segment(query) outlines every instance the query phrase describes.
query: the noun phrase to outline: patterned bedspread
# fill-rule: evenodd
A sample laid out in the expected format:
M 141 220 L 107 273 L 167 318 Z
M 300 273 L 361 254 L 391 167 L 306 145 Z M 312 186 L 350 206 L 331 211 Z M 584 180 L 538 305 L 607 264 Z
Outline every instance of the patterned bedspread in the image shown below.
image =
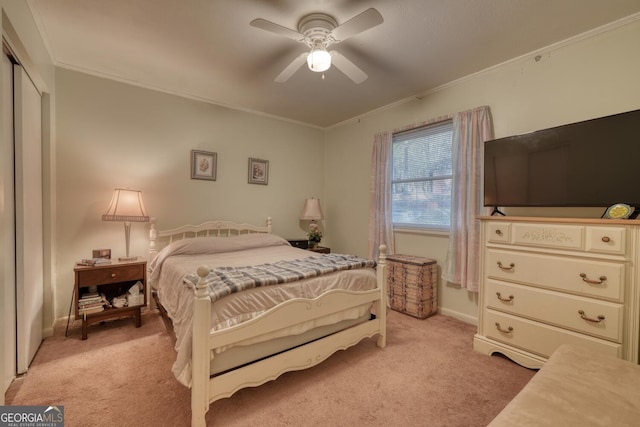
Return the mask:
M 212 269 L 210 273 L 206 278 L 207 288 L 212 301 L 222 298 L 232 293 L 253 288 L 290 282 L 319 276 L 339 271 L 370 267 L 375 267 L 375 261 L 357 257 L 352 255 L 326 254 L 302 259 L 250 266 L 236 267 L 223 267 Z M 184 277 L 185 283 L 195 286 L 199 280 L 197 274 L 193 273 Z

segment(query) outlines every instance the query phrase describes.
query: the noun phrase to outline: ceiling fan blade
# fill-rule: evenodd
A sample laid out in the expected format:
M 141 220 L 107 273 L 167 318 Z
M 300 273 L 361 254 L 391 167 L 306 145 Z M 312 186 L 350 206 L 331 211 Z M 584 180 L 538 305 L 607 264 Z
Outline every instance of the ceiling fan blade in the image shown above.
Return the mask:
M 331 36 L 336 40 L 336 43 L 343 41 L 357 34 L 367 30 L 380 24 L 384 21 L 380 13 L 375 8 L 370 8 L 337 27 L 331 32 Z
M 357 84 L 361 83 L 368 78 L 367 74 L 365 73 L 358 67 L 344 56 L 337 51 L 334 50 L 330 52 L 332 59 L 332 64 L 342 72 L 353 81 Z
M 301 41 L 305 38 L 301 33 L 272 22 L 261 18 L 257 18 L 250 22 L 251 26 L 274 33 L 278 35 L 283 36 L 297 41 Z
M 283 83 L 287 81 L 306 61 L 308 53 L 304 52 L 296 57 L 275 79 L 274 81 L 279 83 Z

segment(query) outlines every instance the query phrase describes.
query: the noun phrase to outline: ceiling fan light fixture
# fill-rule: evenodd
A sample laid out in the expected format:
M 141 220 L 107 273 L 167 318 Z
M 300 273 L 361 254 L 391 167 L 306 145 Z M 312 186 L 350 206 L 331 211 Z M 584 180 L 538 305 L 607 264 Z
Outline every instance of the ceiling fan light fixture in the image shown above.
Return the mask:
M 313 48 L 307 57 L 307 63 L 310 70 L 316 72 L 323 72 L 329 69 L 331 65 L 331 56 L 329 52 L 324 48 Z

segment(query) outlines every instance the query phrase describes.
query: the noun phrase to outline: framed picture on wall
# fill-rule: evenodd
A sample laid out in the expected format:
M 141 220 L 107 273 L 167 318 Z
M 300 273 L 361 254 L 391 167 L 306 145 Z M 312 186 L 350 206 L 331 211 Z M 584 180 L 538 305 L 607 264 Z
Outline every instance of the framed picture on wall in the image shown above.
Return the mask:
M 215 182 L 217 173 L 217 153 L 197 150 L 191 150 L 191 179 L 211 180 Z
M 248 183 L 255 184 L 268 185 L 269 163 L 267 160 L 253 158 L 249 158 L 248 167 Z

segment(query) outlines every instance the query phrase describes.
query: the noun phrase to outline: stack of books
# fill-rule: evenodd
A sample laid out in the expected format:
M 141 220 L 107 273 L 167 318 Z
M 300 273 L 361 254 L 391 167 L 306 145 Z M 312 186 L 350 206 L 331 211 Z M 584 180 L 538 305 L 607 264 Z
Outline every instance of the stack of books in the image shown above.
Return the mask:
M 78 302 L 78 311 L 79 315 L 85 315 L 99 312 L 104 311 L 105 307 L 108 303 L 104 295 L 97 292 L 90 292 L 82 295 Z
M 91 266 L 102 265 L 111 263 L 111 260 L 106 258 L 93 258 L 89 259 L 82 259 L 79 263 L 78 261 L 78 265 Z

